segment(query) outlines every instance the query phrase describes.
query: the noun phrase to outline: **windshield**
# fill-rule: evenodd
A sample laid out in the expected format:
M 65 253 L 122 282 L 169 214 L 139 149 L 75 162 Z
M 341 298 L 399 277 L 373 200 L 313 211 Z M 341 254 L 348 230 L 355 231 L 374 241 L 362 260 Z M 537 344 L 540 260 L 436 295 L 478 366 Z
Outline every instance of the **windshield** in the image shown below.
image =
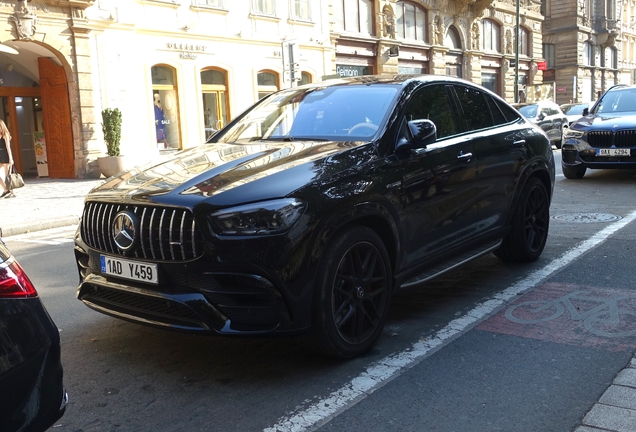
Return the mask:
M 625 112 L 636 111 L 636 88 L 630 88 L 628 89 L 624 89 L 612 91 L 608 91 L 603 97 L 595 108 L 595 113 L 602 114 L 606 114 L 620 112 Z
M 537 113 L 538 107 L 537 105 L 527 105 L 518 108 L 519 112 L 525 116 L 525 117 L 532 118 L 536 117 Z
M 580 104 L 576 105 L 566 106 L 564 110 L 563 110 L 566 115 L 582 115 L 582 113 L 584 109 L 589 107 L 589 104 L 585 103 L 587 104 Z
M 394 85 L 346 85 L 321 88 L 295 89 L 278 92 L 259 105 L 233 126 L 220 138 L 220 142 L 230 142 L 243 144 L 254 141 L 267 140 L 323 139 L 330 140 L 344 139 L 349 140 L 368 139 L 373 136 L 382 122 L 399 88 Z

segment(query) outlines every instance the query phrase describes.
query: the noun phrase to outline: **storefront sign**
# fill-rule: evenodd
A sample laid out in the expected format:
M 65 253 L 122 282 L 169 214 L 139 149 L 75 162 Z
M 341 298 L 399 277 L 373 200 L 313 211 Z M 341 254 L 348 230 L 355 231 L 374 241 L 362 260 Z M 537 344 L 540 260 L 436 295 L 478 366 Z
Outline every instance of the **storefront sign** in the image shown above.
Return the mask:
M 371 75 L 371 66 L 342 65 L 336 65 L 336 72 L 342 77 L 354 77 L 366 75 Z
M 48 170 L 47 155 L 46 148 L 46 144 L 44 132 L 34 132 L 33 135 L 35 156 L 36 158 L 37 173 L 38 177 L 45 177 L 49 175 Z
M 566 91 L 566 87 L 557 87 L 556 89 L 557 93 L 565 93 Z
M 207 51 L 207 46 L 203 44 L 190 43 L 178 42 L 167 42 L 166 46 L 170 50 L 179 51 L 180 58 L 185 59 L 197 59 L 197 53 L 199 53 Z

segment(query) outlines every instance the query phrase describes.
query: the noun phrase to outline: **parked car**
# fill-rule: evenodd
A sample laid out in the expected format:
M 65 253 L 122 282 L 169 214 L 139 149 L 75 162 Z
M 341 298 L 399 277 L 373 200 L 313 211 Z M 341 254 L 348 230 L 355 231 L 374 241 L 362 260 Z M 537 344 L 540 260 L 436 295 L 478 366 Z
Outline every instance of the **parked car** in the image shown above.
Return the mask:
M 583 103 L 564 104 L 560 106 L 560 107 L 566 116 L 568 120 L 568 126 L 570 126 L 576 121 L 583 116 L 583 111 L 586 109 L 591 109 L 594 103 L 592 102 L 587 102 Z
M 22 268 L 11 254 L 4 243 L 0 239 L 0 432 L 26 431 L 35 432 L 46 430 L 64 414 L 68 400 L 67 394 L 63 384 L 63 372 L 60 356 L 60 339 L 58 330 L 42 303 L 35 288 Z
M 74 247 L 80 278 L 77 297 L 88 306 L 103 313 L 142 324 L 193 332 L 232 335 L 306 334 L 307 345 L 320 352 L 339 357 L 355 357 L 370 349 L 381 333 L 388 315 L 393 289 L 420 283 L 492 251 L 504 260 L 524 262 L 538 259 L 546 244 L 550 205 L 554 184 L 554 159 L 548 138 L 497 95 L 466 81 L 441 76 L 397 77 L 368 76 L 317 83 L 280 91 L 261 100 L 214 136 L 207 144 L 181 152 L 170 160 L 146 169 L 133 170 L 111 178 L 88 194 Z
M 532 122 L 540 127 L 548 136 L 551 142 L 555 145 L 557 149 L 561 149 L 563 130 L 568 127 L 568 121 L 567 117 L 556 103 L 547 100 L 538 102 L 514 104 L 513 105 L 517 110 Z
M 564 176 L 569 179 L 581 179 L 585 174 L 587 169 L 636 168 L 636 86 L 618 85 L 606 91 L 591 110 L 583 110 L 584 117 L 580 119 L 568 130 L 564 134 L 564 145 L 562 151 L 562 168 Z

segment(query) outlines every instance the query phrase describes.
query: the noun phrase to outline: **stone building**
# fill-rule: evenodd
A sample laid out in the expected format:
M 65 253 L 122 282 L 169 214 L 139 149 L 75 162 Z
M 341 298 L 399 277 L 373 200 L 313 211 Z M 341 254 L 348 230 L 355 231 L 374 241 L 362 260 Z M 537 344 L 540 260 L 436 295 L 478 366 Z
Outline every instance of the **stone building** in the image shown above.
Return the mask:
M 515 33 L 517 22 L 516 0 L 398 0 L 332 0 L 331 18 L 332 24 L 331 42 L 334 47 L 334 73 L 344 77 L 377 73 L 427 73 L 457 76 L 483 85 L 511 101 L 515 101 L 515 75 L 519 79 L 518 84 L 521 100 L 526 97 L 526 86 L 539 86 L 543 81 L 537 63 L 542 60 L 542 17 L 539 4 L 529 0 L 520 0 L 518 51 L 519 65 L 514 65 L 517 55 Z
M 622 80 L 618 66 L 621 44 L 620 26 L 622 7 L 618 0 L 543 0 L 542 11 L 545 16 L 543 33 L 544 55 L 549 69 L 543 73 L 546 80 L 553 80 L 556 84 L 558 103 L 577 102 L 589 102 L 597 99 L 601 93 Z
M 620 40 L 618 68 L 620 72 L 620 84 L 636 84 L 636 0 L 626 0 L 622 2 L 622 12 L 621 17 L 624 17 L 620 21 Z

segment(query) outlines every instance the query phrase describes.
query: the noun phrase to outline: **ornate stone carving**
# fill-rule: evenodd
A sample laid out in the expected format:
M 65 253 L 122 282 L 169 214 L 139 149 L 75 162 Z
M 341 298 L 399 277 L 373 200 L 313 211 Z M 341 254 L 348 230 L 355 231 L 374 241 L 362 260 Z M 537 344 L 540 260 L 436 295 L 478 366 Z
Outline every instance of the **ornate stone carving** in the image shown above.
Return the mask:
M 18 39 L 23 40 L 30 40 L 36 33 L 37 15 L 29 8 L 27 0 L 18 0 L 17 3 L 14 14 L 10 18 L 11 21 L 15 23 Z
M 384 37 L 389 37 L 387 38 L 395 39 L 395 19 L 393 10 L 390 5 L 385 5 L 382 10 L 383 26 L 384 32 Z
M 434 19 L 434 40 L 437 45 L 444 45 L 444 38 L 445 28 L 443 19 L 441 15 L 437 14 Z
M 471 27 L 470 34 L 471 35 L 470 40 L 470 45 L 472 50 L 478 50 L 480 45 L 480 29 L 479 25 L 477 21 L 474 21 Z
M 512 32 L 510 28 L 507 28 L 505 34 L 505 53 L 507 54 L 511 54 L 513 53 L 513 49 Z

